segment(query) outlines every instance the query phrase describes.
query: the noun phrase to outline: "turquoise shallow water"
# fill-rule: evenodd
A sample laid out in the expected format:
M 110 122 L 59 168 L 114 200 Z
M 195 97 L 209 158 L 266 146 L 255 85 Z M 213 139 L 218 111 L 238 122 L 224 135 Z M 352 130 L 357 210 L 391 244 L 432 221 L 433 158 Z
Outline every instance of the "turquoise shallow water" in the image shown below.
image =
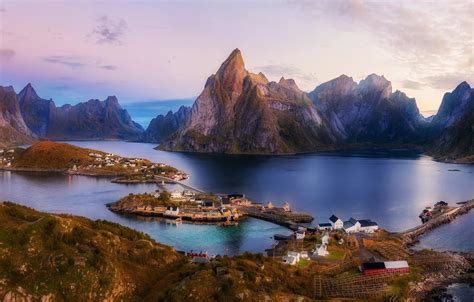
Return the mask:
M 311 154 L 289 156 L 233 156 L 178 153 L 155 151 L 152 144 L 117 142 L 72 142 L 73 144 L 128 156 L 144 157 L 154 161 L 169 163 L 189 173 L 191 177 L 187 182 L 192 185 L 214 193 L 242 192 L 255 201 L 280 204 L 287 200 L 295 209 L 312 213 L 316 218 L 315 223 L 325 222 L 332 213 L 346 219 L 353 217 L 360 219 L 369 218 L 376 221 L 383 227 L 393 231 L 403 230 L 419 224 L 418 214 L 425 207 L 439 200 L 444 200 L 452 203 L 474 197 L 474 166 L 445 164 L 433 161 L 428 157 L 410 154 L 366 153 Z M 183 224 L 176 226 L 165 220 L 150 221 L 118 215 L 107 210 L 105 204 L 116 200 L 129 193 L 153 191 L 157 188 L 152 184 L 129 185 L 112 184 L 108 180 L 77 176 L 0 172 L 0 198 L 28 205 L 40 210 L 71 213 L 88 217 L 112 220 L 148 233 L 158 241 L 183 249 L 205 250 L 217 254 L 237 254 L 246 251 L 262 251 L 273 244 L 272 235 L 276 233 L 289 233 L 286 229 L 267 222 L 251 219 L 241 222 L 237 227 L 223 227 L 208 225 Z M 459 248 L 473 249 L 467 243 L 465 233 L 460 232 Z

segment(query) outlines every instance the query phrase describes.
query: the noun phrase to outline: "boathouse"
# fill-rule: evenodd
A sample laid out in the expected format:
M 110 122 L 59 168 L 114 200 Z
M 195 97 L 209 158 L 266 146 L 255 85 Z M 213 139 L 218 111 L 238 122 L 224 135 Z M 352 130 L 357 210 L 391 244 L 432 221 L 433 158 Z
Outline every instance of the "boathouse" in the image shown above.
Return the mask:
M 343 221 L 336 216 L 334 215 L 332 215 L 329 219 L 329 223 L 330 223 L 333 229 L 342 229 L 343 227 Z
M 402 274 L 409 273 L 409 266 L 406 260 L 400 261 L 393 261 L 377 262 L 373 262 L 363 263 L 360 269 L 363 273 L 365 275 L 389 274 Z

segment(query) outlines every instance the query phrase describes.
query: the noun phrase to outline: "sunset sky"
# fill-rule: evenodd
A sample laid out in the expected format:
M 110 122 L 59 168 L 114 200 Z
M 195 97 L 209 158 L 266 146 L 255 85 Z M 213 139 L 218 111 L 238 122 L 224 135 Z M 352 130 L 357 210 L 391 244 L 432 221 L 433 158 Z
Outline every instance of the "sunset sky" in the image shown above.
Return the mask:
M 271 80 L 277 80 L 282 76 L 295 79 L 300 88 L 309 91 L 319 84 L 343 74 L 351 76 L 357 81 L 372 73 L 383 75 L 392 82 L 392 86 L 416 98 L 421 111 L 437 110 L 444 92 L 453 90 L 464 79 L 472 86 L 474 82 L 474 1 L 385 1 L 132 1 L 46 1 L 0 0 L 0 85 L 13 85 L 17 92 L 30 81 L 43 98 L 53 98 L 57 104 L 74 103 L 92 98 L 104 99 L 108 95 L 116 95 L 122 103 L 143 102 L 157 100 L 191 98 L 199 95 L 208 76 L 215 72 L 221 63 L 235 47 L 242 51 L 248 70 L 255 72 L 262 71 Z

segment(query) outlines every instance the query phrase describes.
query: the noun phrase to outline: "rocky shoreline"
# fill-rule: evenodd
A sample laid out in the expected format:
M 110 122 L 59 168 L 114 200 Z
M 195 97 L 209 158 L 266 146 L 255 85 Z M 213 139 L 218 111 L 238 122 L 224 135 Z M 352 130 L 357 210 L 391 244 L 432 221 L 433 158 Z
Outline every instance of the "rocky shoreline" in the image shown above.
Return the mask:
M 450 251 L 438 253 L 447 258 L 442 269 L 427 273 L 422 281 L 411 283 L 409 287 L 409 297 L 406 301 L 443 301 L 439 298 L 444 295 L 448 300 L 447 291 L 447 287 L 452 284 L 459 283 L 467 283 L 474 286 L 474 252 L 465 253 Z M 408 248 L 418 242 L 418 238 L 424 234 L 452 221 L 458 216 L 468 213 L 474 206 L 474 199 L 458 203 L 463 205 L 449 210 L 445 213 L 419 226 L 401 233 L 401 237 Z

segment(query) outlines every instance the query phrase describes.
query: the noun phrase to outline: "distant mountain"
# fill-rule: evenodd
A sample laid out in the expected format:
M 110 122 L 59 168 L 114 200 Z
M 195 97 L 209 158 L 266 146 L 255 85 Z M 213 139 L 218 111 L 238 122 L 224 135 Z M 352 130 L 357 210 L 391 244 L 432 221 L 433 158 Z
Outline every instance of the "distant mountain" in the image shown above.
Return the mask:
M 171 137 L 160 145 L 160 149 L 200 152 L 239 153 L 290 153 L 319 150 L 325 150 L 332 147 L 336 140 L 324 122 L 319 112 L 305 93 L 298 88 L 293 80 L 287 80 L 283 78 L 278 82 L 269 82 L 263 74 L 253 74 L 247 71 L 240 51 L 236 48 L 224 62 L 216 73 L 208 78 L 204 90 L 196 100 L 186 124 Z
M 411 144 L 422 139 L 427 123 L 418 110 L 415 99 L 409 98 L 402 92 L 398 91 L 392 92 L 391 83 L 382 76 L 372 74 L 358 84 L 351 78 L 344 75 L 316 87 L 309 95 L 316 106 L 328 120 L 334 133 L 347 145 L 360 144 L 372 145 L 377 144 L 378 146 L 408 143 Z
M 191 112 L 191 107 L 181 106 L 178 111 L 174 113 L 170 111 L 165 115 L 158 115 L 156 118 L 152 119 L 144 134 L 143 142 L 156 143 L 160 143 L 167 139 L 179 129 L 184 126 Z
M 65 105 L 60 107 L 56 107 L 53 101 L 40 98 L 29 83 L 18 95 L 22 115 L 29 128 L 39 137 L 44 138 L 64 140 L 72 139 L 75 140 L 86 140 L 113 139 L 136 140 L 142 135 L 144 131 L 142 127 L 133 121 L 127 111 L 122 108 L 115 96 L 110 96 L 104 101 L 92 100 L 74 105 Z
M 34 136 L 25 123 L 21 115 L 18 98 L 12 86 L 4 87 L 0 86 L 0 147 L 28 143 L 32 141 Z
M 30 130 L 40 137 L 46 137 L 48 129 L 49 121 L 51 114 L 56 108 L 55 104 L 52 100 L 48 100 L 40 98 L 30 83 L 28 83 L 24 88 L 18 95 L 19 105 L 20 103 L 20 109 L 24 120 Z
M 441 159 L 452 160 L 456 160 L 462 162 L 474 162 L 474 91 L 467 82 L 462 82 L 450 93 L 446 93 L 444 96 L 438 112 L 434 117 L 432 121 L 432 130 L 434 133 L 434 142 L 432 146 L 429 150 L 435 156 Z

